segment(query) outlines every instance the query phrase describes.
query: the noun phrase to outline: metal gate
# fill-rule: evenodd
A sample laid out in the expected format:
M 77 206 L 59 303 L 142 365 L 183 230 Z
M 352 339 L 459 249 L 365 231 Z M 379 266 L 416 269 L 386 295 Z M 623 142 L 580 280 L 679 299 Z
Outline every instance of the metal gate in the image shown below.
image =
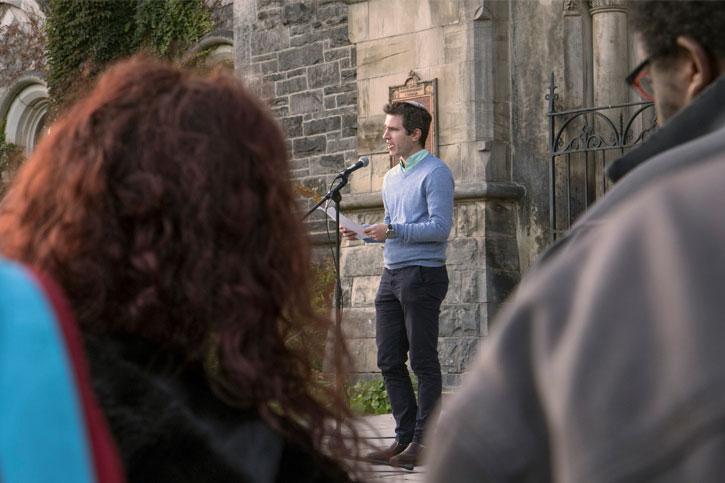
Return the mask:
M 606 192 L 610 184 L 604 172 L 609 164 L 637 144 L 642 142 L 656 127 L 655 111 L 652 102 L 642 102 L 568 110 L 557 110 L 558 95 L 552 72 L 547 96 L 549 133 L 548 138 L 550 160 L 549 173 L 549 206 L 550 234 L 552 242 L 568 230 L 573 223 L 589 206 Z

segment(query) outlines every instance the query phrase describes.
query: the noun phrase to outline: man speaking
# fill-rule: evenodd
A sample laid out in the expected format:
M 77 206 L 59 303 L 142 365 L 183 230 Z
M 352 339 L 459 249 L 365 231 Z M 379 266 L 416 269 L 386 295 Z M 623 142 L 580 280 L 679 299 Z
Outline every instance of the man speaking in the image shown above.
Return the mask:
M 441 397 L 441 372 L 437 349 L 440 307 L 448 288 L 448 277 L 445 265 L 447 240 L 451 228 L 454 202 L 454 183 L 452 173 L 445 163 L 424 149 L 432 118 L 422 104 L 410 101 L 388 103 L 384 108 L 386 115 L 383 137 L 391 157 L 399 162 L 386 173 L 383 183 L 384 222 L 368 226 L 364 231 L 371 241 L 384 243 L 384 270 L 375 300 L 377 363 L 382 373 L 396 423 L 396 440 L 390 447 L 366 455 L 369 461 L 412 469 L 420 460 L 423 436 L 430 416 Z M 417 402 L 406 364 L 409 353 L 411 367 L 418 380 L 418 398 Z M 357 239 L 354 233 L 341 228 L 342 234 L 350 240 Z

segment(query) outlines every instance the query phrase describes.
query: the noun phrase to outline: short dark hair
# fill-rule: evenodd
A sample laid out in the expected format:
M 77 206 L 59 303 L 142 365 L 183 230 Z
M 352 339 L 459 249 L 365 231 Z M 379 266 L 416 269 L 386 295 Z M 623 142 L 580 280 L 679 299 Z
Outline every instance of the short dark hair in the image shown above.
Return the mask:
M 425 108 L 417 106 L 411 103 L 404 102 L 398 102 L 387 103 L 383 108 L 384 113 L 390 115 L 398 115 L 402 116 L 403 126 L 409 136 L 416 128 L 421 130 L 420 145 L 425 146 L 432 120 L 432 116 Z
M 677 37 L 681 35 L 688 36 L 700 43 L 710 54 L 718 58 L 725 58 L 725 4 L 717 1 L 680 1 L 633 1 L 629 3 L 631 14 L 631 22 L 635 31 L 641 34 L 643 43 L 648 55 L 654 57 L 675 57 L 679 50 L 676 43 Z

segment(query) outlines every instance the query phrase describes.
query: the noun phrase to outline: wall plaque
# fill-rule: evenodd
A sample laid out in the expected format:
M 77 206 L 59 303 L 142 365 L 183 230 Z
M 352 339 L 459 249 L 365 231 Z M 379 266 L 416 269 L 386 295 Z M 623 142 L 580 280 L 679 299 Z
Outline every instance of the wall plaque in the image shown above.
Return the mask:
M 414 101 L 419 103 L 426 107 L 432 117 L 432 121 L 425 147 L 428 151 L 437 156 L 438 152 L 437 121 L 437 79 L 425 81 L 421 81 L 420 77 L 412 70 L 403 85 L 389 87 L 389 102 Z M 391 167 L 395 164 L 391 158 Z

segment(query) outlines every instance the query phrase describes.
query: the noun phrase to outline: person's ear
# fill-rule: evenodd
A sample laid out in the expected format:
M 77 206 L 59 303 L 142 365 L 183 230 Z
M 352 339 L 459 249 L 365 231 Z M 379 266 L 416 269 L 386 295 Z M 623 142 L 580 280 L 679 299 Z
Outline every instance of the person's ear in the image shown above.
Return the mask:
M 411 136 L 413 141 L 419 141 L 422 135 L 422 130 L 419 128 L 415 128 L 412 133 Z
M 687 77 L 686 95 L 687 97 L 686 102 L 688 103 L 717 78 L 719 73 L 718 68 L 713 59 L 699 42 L 688 36 L 677 36 L 676 43 L 686 54 L 689 70 Z

